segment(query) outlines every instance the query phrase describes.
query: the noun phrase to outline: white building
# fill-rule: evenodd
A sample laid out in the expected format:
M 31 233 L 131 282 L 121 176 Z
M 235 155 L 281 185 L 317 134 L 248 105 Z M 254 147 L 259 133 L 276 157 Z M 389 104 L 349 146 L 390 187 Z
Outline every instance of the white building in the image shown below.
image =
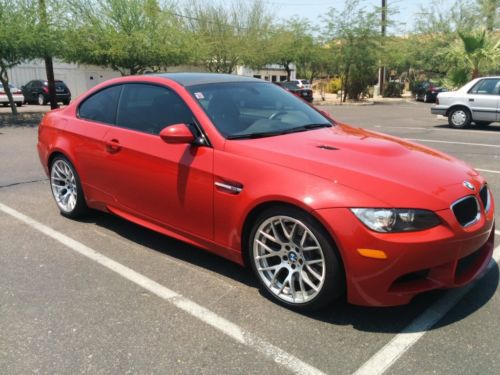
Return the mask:
M 111 69 L 96 66 L 65 63 L 54 60 L 54 71 L 55 79 L 64 81 L 71 91 L 73 99 L 75 98 L 94 86 L 102 82 L 112 78 L 121 77 L 120 73 Z M 18 87 L 24 85 L 30 81 L 36 79 L 46 79 L 46 74 L 44 62 L 40 59 L 18 65 L 8 70 L 9 79 L 11 83 Z M 257 71 L 241 66 L 237 67 L 235 72 L 236 74 L 258 78 L 273 82 L 286 80 L 286 71 L 281 67 L 277 65 L 269 65 L 262 69 Z M 205 71 L 202 67 L 188 66 L 177 66 L 168 68 L 168 72 Z M 296 79 L 295 66 L 292 65 L 291 79 Z

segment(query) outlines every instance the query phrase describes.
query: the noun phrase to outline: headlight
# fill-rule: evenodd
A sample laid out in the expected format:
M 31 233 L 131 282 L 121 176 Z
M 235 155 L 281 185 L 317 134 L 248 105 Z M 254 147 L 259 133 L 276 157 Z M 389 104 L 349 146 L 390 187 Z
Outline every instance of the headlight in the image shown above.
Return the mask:
M 439 224 L 440 222 L 439 218 L 432 212 L 424 210 L 412 209 L 396 209 L 374 208 L 353 208 L 351 210 L 361 222 L 371 229 L 377 232 L 398 232 L 417 231 L 431 228 Z

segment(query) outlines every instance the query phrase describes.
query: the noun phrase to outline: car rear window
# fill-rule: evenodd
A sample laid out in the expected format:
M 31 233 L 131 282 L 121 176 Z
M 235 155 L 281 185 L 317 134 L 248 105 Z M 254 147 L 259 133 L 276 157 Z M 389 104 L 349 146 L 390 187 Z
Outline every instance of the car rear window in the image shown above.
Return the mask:
M 497 95 L 499 95 L 500 93 L 500 79 L 485 79 L 476 83 L 473 87 L 469 92 L 473 94 Z

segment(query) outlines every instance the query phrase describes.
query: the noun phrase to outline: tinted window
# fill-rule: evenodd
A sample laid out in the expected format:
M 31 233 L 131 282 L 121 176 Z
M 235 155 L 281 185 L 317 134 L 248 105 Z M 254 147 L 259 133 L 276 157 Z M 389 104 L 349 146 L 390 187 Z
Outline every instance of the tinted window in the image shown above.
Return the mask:
M 87 99 L 80 105 L 78 113 L 80 118 L 101 122 L 109 124 L 114 124 L 116 115 L 116 110 L 122 86 L 113 86 L 100 91 L 96 93 Z
M 477 94 L 497 95 L 500 94 L 500 80 L 498 79 L 487 79 L 479 81 L 471 90 L 470 93 Z
M 193 122 L 193 115 L 182 99 L 174 92 L 164 87 L 145 84 L 126 84 L 124 87 L 118 110 L 117 121 L 118 126 L 143 132 L 154 134 L 159 134 L 162 129 L 169 125 L 182 123 L 189 124 Z

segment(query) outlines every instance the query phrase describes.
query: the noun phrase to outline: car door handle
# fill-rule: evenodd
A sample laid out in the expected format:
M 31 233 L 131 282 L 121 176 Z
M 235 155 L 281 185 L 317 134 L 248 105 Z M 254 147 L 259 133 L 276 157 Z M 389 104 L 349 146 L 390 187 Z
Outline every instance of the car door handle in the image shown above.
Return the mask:
M 474 99 L 472 98 L 467 99 L 470 101 L 468 102 L 474 102 Z
M 120 151 L 121 149 L 121 147 L 118 140 L 116 139 L 112 139 L 108 141 L 106 141 L 106 151 L 109 153 L 116 153 Z

